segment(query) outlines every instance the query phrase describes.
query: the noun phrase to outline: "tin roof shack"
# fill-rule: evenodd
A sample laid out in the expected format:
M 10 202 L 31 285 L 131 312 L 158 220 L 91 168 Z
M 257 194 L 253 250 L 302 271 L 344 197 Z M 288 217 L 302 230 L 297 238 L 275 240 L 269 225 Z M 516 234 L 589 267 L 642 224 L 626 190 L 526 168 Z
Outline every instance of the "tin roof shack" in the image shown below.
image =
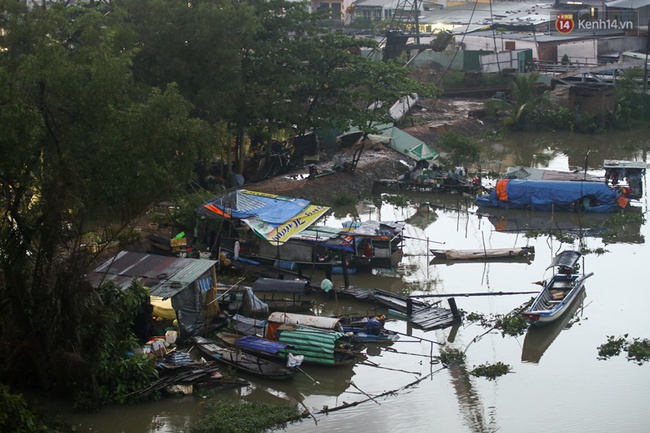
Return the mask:
M 179 339 L 183 340 L 205 332 L 210 321 L 219 314 L 218 302 L 212 302 L 216 295 L 216 274 L 215 267 L 216 261 L 201 259 L 190 259 L 122 251 L 87 275 L 88 279 L 94 287 L 98 287 L 107 281 L 112 281 L 123 288 L 129 287 L 134 278 L 148 288 L 151 296 L 166 299 L 171 299 L 172 306 L 175 311 L 180 331 Z
M 585 114 L 601 114 L 615 109 L 616 102 L 615 97 L 615 90 L 614 85 L 597 83 L 581 83 L 574 85 L 569 88 L 569 109 L 575 111 Z

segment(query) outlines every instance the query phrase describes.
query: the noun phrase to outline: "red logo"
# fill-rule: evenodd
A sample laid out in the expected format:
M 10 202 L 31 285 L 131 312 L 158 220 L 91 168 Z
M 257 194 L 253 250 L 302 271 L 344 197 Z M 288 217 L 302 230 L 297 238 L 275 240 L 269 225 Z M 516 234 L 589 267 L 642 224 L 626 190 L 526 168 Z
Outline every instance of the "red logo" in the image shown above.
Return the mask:
M 557 31 L 563 34 L 567 34 L 571 32 L 574 28 L 573 15 L 569 14 L 559 14 L 555 22 L 555 27 Z

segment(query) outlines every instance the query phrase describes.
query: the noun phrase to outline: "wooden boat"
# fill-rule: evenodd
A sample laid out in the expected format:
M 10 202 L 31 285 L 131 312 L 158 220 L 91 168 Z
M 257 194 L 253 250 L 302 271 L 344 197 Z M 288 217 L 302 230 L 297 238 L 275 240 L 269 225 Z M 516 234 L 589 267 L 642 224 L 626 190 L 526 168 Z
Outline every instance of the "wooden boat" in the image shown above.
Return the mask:
M 530 326 L 527 331 L 523 343 L 521 360 L 525 362 L 535 363 L 539 363 L 542 356 L 563 330 L 568 330 L 573 323 L 573 319 L 581 308 L 586 297 L 586 289 L 580 291 L 577 298 L 572 304 L 566 313 L 562 315 L 562 318 L 542 327 L 534 326 Z
M 524 319 L 530 324 L 537 326 L 542 326 L 556 320 L 569 310 L 572 304 L 580 298 L 579 294 L 584 288 L 584 281 L 593 275 L 593 273 L 579 275 L 578 270 L 578 261 L 582 254 L 576 251 L 566 250 L 557 255 L 547 269 L 553 269 L 553 275 L 543 282 L 543 288 L 526 312 L 522 314 Z
M 254 355 L 231 348 L 225 348 L 218 345 L 216 341 L 197 336 L 192 338 L 192 340 L 200 350 L 213 359 L 238 370 L 261 378 L 277 380 L 284 380 L 292 378 L 295 374 L 295 370 L 283 366 L 266 360 Z
M 216 334 L 224 343 L 260 357 L 284 362 L 288 360 L 290 354 L 304 357 L 303 362 L 307 364 L 326 366 L 337 366 L 350 364 L 366 358 L 344 333 L 300 326 L 286 325 L 287 329 L 277 331 L 278 340 L 272 340 L 253 335 L 245 336 L 223 332 Z
M 535 255 L 534 246 L 525 246 L 527 247 L 509 248 L 481 249 L 469 250 L 463 250 L 449 249 L 445 250 L 437 249 L 431 249 L 431 253 L 437 258 L 449 260 L 478 260 L 501 259 L 512 259 L 529 258 Z
M 341 322 L 344 332 L 349 334 L 352 342 L 376 344 L 391 344 L 400 338 L 397 332 L 389 330 L 384 327 L 385 316 L 366 316 L 362 317 L 345 317 L 341 318 Z
M 514 179 L 500 179 L 493 190 L 489 193 L 476 196 L 476 204 L 480 207 L 494 207 L 508 209 L 525 209 L 535 211 L 551 212 L 560 211 L 594 213 L 617 212 L 627 207 L 629 200 L 624 197 L 619 190 L 611 189 L 606 183 L 578 181 L 543 181 Z

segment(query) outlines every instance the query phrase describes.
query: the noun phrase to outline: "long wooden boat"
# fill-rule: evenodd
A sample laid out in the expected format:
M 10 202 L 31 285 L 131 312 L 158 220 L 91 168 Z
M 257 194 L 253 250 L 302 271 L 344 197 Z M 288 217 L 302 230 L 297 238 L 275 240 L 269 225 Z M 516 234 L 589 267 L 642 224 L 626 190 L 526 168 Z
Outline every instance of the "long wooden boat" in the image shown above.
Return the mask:
M 278 341 L 251 335 L 245 336 L 224 332 L 218 333 L 217 337 L 229 345 L 251 354 L 268 359 L 284 362 L 288 360 L 290 354 L 304 357 L 303 363 L 308 364 L 326 366 L 336 366 L 347 365 L 365 359 L 365 355 L 361 354 L 350 342 L 350 340 L 344 333 L 306 327 L 296 327 L 296 329 L 279 331 Z
M 221 363 L 234 368 L 238 370 L 261 378 L 277 380 L 284 380 L 292 378 L 295 374 L 295 370 L 287 368 L 282 365 L 268 361 L 257 356 L 234 349 L 221 347 L 217 342 L 200 336 L 192 337 L 192 340 L 201 351 L 213 359 Z
M 583 304 L 586 297 L 586 288 L 578 293 L 578 298 L 574 301 L 565 314 L 561 318 L 541 327 L 535 326 L 530 326 L 527 331 L 523 341 L 521 360 L 525 362 L 535 363 L 539 363 L 542 356 L 563 330 L 568 330 L 571 326 L 573 320 L 577 315 Z
M 384 327 L 385 316 L 375 317 L 377 316 L 365 316 L 363 317 L 341 317 L 342 330 L 349 335 L 352 342 L 366 343 L 371 344 L 391 344 L 399 339 L 399 333 L 389 330 Z
M 580 298 L 579 294 L 584 288 L 584 281 L 594 274 L 578 274 L 578 261 L 582 254 L 576 251 L 566 250 L 557 255 L 547 269 L 553 269 L 553 275 L 543 282 L 543 288 L 531 305 L 522 315 L 530 325 L 541 326 L 552 322 L 563 316 L 575 301 Z
M 431 249 L 431 253 L 437 258 L 440 258 L 448 260 L 478 260 L 501 259 L 512 259 L 529 258 L 535 255 L 535 251 L 534 246 L 525 246 L 527 247 L 505 248 L 463 250 L 449 249 L 445 250 L 437 249 Z

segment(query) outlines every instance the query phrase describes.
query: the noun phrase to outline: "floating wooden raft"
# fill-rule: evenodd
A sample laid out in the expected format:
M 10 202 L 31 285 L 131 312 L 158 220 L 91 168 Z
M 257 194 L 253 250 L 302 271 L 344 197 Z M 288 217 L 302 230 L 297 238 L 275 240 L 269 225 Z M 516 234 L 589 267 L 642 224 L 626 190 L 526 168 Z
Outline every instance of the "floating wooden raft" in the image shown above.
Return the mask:
M 425 330 L 444 328 L 460 322 L 460 317 L 457 312 L 454 299 L 451 297 L 449 301 L 451 309 L 447 309 L 439 306 L 439 303 L 433 304 L 429 304 L 419 300 L 396 294 L 378 289 L 366 289 L 354 287 L 336 289 L 337 293 L 348 295 L 360 300 L 369 299 L 405 314 L 409 313 L 409 302 L 411 305 L 411 313 L 407 315 L 407 319 L 415 325 Z

